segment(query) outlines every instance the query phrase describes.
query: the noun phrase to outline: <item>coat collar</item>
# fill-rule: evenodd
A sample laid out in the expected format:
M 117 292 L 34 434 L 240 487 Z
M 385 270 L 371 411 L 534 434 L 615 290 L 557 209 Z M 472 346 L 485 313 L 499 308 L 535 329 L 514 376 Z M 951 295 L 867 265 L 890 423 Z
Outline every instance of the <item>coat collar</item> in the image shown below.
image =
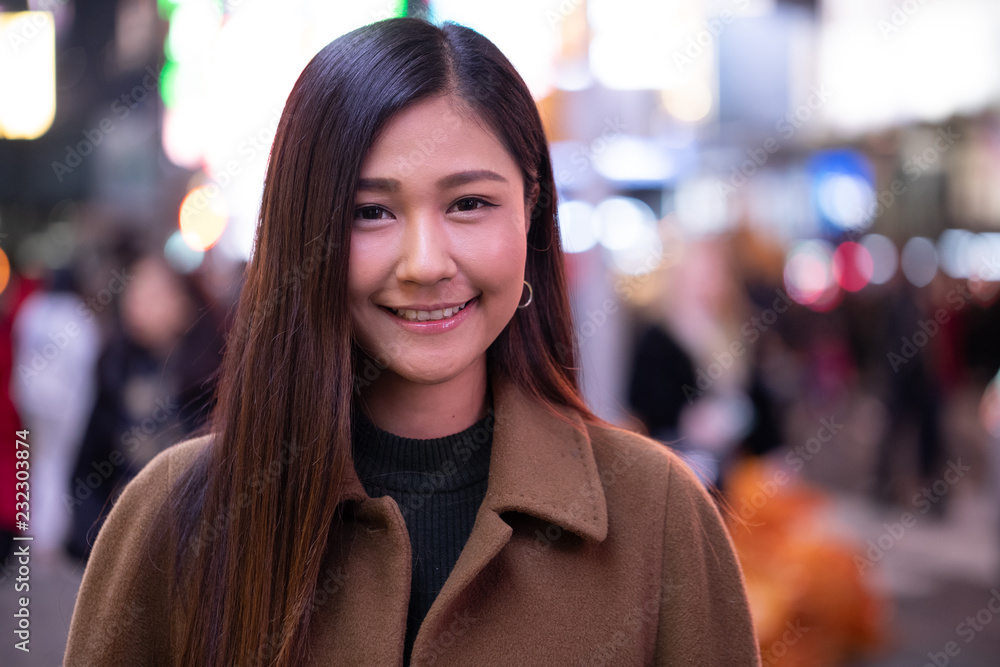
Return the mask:
M 556 409 L 570 419 L 570 424 L 556 417 L 544 403 L 532 397 L 510 380 L 493 381 L 493 437 L 488 486 L 481 511 L 486 510 L 498 514 L 513 511 L 534 516 L 587 539 L 602 542 L 607 534 L 607 511 L 605 498 L 586 425 L 576 411 L 562 407 Z M 349 472 L 346 498 L 364 503 L 370 500 L 352 466 Z

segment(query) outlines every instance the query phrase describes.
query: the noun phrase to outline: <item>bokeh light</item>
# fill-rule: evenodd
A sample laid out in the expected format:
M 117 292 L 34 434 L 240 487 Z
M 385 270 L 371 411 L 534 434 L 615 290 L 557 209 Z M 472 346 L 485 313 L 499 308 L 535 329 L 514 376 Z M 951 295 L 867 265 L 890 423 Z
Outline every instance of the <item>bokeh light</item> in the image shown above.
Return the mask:
M 49 11 L 0 13 L 0 139 L 35 139 L 46 133 L 55 118 L 56 104 L 55 24 Z
M 846 242 L 839 245 L 833 254 L 832 269 L 834 278 L 841 288 L 850 292 L 856 292 L 865 287 L 870 281 L 874 271 L 874 264 L 872 256 L 864 246 L 858 243 Z
M 4 291 L 8 285 L 10 277 L 10 271 L 11 267 L 9 259 L 6 253 L 0 247 L 0 294 Z
M 662 241 L 655 228 L 643 226 L 636 242 L 624 248 L 614 249 L 609 251 L 611 267 L 619 273 L 631 276 L 637 276 L 649 273 L 659 267 L 663 263 L 664 251 Z
M 970 278 L 986 281 L 1000 281 L 1000 233 L 994 232 L 985 232 L 974 235 L 968 251 L 968 258 L 970 269 Z
M 838 149 L 817 152 L 810 161 L 810 167 L 814 180 L 814 195 L 817 211 L 821 219 L 837 230 L 857 230 L 866 228 L 873 221 L 877 203 L 874 187 L 873 169 L 864 155 L 852 149 Z
M 593 207 L 586 202 L 575 200 L 560 203 L 558 211 L 559 227 L 562 246 L 565 252 L 572 253 L 579 253 L 587 251 L 596 245 L 598 240 L 594 227 L 593 218 Z
M 175 231 L 168 239 L 164 247 L 164 256 L 173 268 L 181 273 L 190 273 L 195 270 L 202 264 L 204 257 L 204 251 L 194 249 L 184 239 L 180 231 Z
M 898 252 L 896 247 L 888 237 L 880 234 L 866 234 L 860 241 L 861 245 L 867 250 L 871 257 L 873 266 L 870 282 L 877 285 L 885 284 L 895 275 L 899 265 Z
M 213 184 L 198 187 L 191 190 L 181 203 L 179 215 L 180 231 L 185 242 L 194 250 L 204 251 L 210 248 L 218 241 L 225 229 L 228 221 L 228 207 L 219 187 Z
M 598 241 L 603 248 L 611 268 L 621 274 L 636 275 L 647 273 L 659 265 L 663 256 L 663 247 L 658 231 L 658 221 L 653 211 L 646 203 L 631 197 L 616 196 L 605 199 L 594 208 L 592 222 Z
M 963 229 L 947 229 L 942 232 L 937 241 L 937 252 L 941 269 L 944 273 L 953 278 L 968 278 L 970 274 L 970 247 L 975 239 L 975 234 Z
M 719 194 L 719 181 L 705 178 L 687 180 L 679 184 L 674 196 L 675 211 L 679 225 L 687 233 L 696 237 L 701 235 L 717 233 L 725 230 L 729 225 L 729 210 L 726 199 Z
M 818 240 L 802 241 L 792 247 L 787 254 L 784 271 L 784 280 L 787 292 L 792 299 L 801 304 L 810 305 L 817 303 L 835 285 L 832 268 L 833 249 L 828 242 Z
M 692 123 L 702 120 L 708 116 L 713 104 L 713 96 L 711 90 L 704 82 L 697 80 L 692 80 L 679 87 L 665 90 L 661 92 L 661 100 L 666 110 L 673 116 L 679 120 Z
M 655 231 L 656 217 L 651 208 L 642 201 L 628 197 L 610 197 L 599 203 L 594 210 L 594 220 L 600 244 L 610 250 L 621 250 L 635 246 L 641 243 L 645 237 L 644 230 L 651 229 Z
M 934 243 L 925 237 L 913 237 L 904 245 L 901 255 L 901 263 L 903 274 L 914 286 L 922 287 L 930 283 L 938 272 L 938 258 Z

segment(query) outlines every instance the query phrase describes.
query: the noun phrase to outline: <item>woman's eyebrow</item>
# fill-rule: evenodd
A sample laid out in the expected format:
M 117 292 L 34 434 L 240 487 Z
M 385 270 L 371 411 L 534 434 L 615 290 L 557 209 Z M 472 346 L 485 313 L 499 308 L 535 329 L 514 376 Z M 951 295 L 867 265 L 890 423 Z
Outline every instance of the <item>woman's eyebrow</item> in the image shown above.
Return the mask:
M 468 183 L 483 180 L 490 180 L 508 183 L 507 179 L 501 175 L 490 170 L 473 170 L 455 173 L 441 179 L 436 183 L 440 189 L 447 189 L 467 184 Z
M 508 179 L 493 171 L 485 169 L 459 172 L 440 178 L 436 184 L 439 189 L 449 189 L 477 181 L 486 180 L 508 183 Z M 393 193 L 399 191 L 400 183 L 397 179 L 383 178 L 360 178 L 356 189 L 360 191 Z

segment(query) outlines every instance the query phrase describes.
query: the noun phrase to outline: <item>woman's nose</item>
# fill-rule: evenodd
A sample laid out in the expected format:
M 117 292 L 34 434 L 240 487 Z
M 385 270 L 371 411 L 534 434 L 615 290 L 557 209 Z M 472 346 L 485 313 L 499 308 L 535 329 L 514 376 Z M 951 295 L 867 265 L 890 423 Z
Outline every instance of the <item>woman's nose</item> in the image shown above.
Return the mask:
M 400 248 L 400 258 L 397 266 L 396 277 L 401 282 L 413 282 L 423 284 L 433 284 L 444 278 L 449 278 L 455 275 L 457 268 L 452 252 L 452 246 L 445 219 L 432 214 L 421 214 L 406 221 L 403 230 Z

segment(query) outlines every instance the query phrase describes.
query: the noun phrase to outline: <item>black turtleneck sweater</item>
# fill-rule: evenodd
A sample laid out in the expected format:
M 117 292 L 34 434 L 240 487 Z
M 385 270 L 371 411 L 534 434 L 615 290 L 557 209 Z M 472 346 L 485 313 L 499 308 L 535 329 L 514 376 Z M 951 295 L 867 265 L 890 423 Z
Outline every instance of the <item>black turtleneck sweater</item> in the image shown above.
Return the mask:
M 446 437 L 427 439 L 403 438 L 378 428 L 357 408 L 353 421 L 353 450 L 355 467 L 366 491 L 370 497 L 390 496 L 396 501 L 408 528 L 412 557 L 412 579 L 404 651 L 404 664 L 408 665 L 417 631 L 454 565 L 471 532 L 475 517 L 486 493 L 494 422 L 492 412 L 465 430 Z

